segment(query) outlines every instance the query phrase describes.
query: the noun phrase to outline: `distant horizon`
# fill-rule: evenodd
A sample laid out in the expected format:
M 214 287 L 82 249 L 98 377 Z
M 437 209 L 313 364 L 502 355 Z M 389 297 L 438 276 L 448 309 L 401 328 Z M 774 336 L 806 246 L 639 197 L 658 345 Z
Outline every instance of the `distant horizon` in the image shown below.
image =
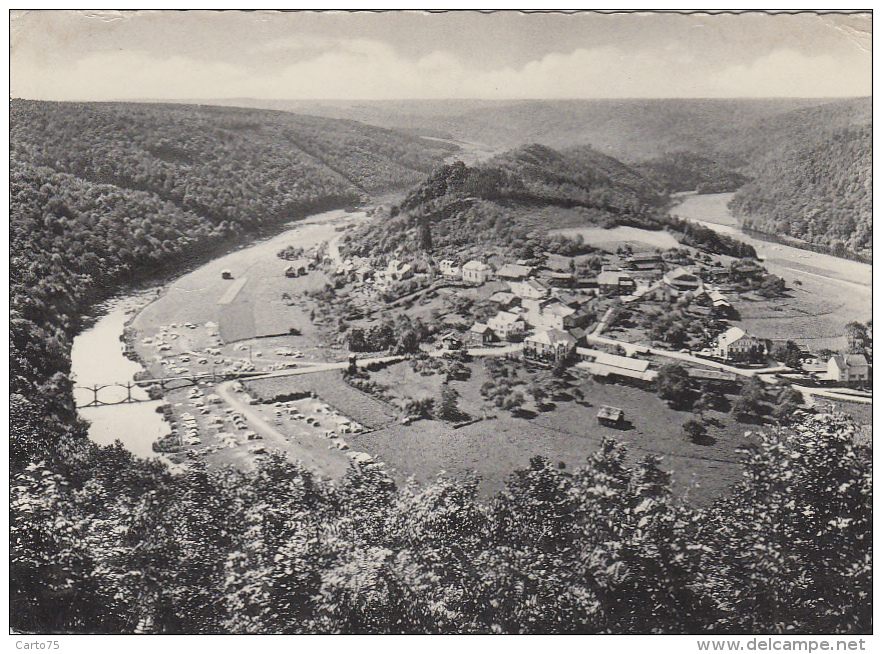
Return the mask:
M 495 103 L 568 102 L 652 102 L 685 101 L 697 102 L 708 101 L 727 101 L 731 102 L 748 101 L 845 101 L 866 99 L 871 100 L 873 95 L 856 95 L 852 96 L 772 96 L 754 97 L 750 96 L 734 97 L 615 97 L 581 98 L 410 98 L 388 99 L 356 98 L 349 99 L 327 98 L 310 98 L 276 99 L 253 97 L 177 98 L 146 98 L 124 99 L 82 100 L 45 100 L 37 98 L 11 97 L 10 100 L 19 100 L 41 102 L 100 103 L 155 103 L 178 104 L 206 104 L 216 101 L 249 101 L 273 103 L 315 103 L 319 102 L 336 103 L 352 103 L 356 102 L 371 103 Z
M 452 11 L 437 13 L 417 11 L 358 12 L 348 11 L 121 11 L 19 10 L 10 12 L 10 95 L 24 99 L 70 101 L 127 101 L 114 98 L 141 98 L 153 101 L 245 99 L 294 102 L 597 100 L 697 99 L 831 99 L 872 97 L 872 15 L 852 12 L 777 14 L 750 12 L 731 14 L 639 12 L 625 13 L 549 13 Z

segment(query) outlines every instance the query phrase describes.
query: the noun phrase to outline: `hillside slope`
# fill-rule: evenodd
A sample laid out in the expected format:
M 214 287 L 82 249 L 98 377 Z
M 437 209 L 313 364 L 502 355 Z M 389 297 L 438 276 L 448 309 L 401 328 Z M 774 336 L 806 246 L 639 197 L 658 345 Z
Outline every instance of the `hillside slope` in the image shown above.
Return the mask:
M 855 254 L 867 259 L 872 258 L 872 128 L 866 126 L 841 130 L 807 145 L 781 148 L 777 157 L 765 159 L 756 165 L 754 181 L 744 187 L 734 196 L 731 206 L 736 216 L 740 218 L 744 227 L 767 233 L 790 236 L 823 247 L 838 257 Z
M 827 166 L 816 157 L 841 138 L 843 130 L 859 129 L 845 139 L 864 142 L 859 148 L 868 150 L 872 110 L 872 98 L 847 99 L 762 99 L 489 101 L 287 102 L 283 101 L 221 100 L 220 104 L 264 106 L 342 118 L 349 118 L 429 136 L 452 139 L 465 145 L 478 144 L 476 152 L 497 152 L 534 143 L 561 150 L 589 144 L 594 150 L 627 162 L 666 191 L 729 192 L 753 178 L 757 183 L 738 197 L 735 207 L 748 226 L 767 233 L 791 235 L 842 254 L 850 252 L 867 257 L 870 228 L 867 203 L 857 189 L 869 186 L 869 169 L 858 155 L 843 154 L 830 168 L 855 167 L 835 174 L 846 194 L 807 180 L 801 161 Z M 771 191 L 775 188 L 795 190 L 795 194 Z

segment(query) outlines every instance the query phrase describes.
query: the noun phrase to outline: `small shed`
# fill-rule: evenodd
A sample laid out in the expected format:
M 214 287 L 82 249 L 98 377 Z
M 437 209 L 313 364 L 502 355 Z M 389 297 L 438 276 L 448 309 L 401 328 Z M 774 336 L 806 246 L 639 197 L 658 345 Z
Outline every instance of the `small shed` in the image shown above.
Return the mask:
M 615 427 L 621 427 L 624 423 L 624 413 L 623 409 L 615 407 L 604 405 L 600 409 L 597 415 L 598 422 L 604 426 Z
M 233 276 L 231 271 L 227 269 L 224 269 L 221 274 L 223 279 L 233 279 Z

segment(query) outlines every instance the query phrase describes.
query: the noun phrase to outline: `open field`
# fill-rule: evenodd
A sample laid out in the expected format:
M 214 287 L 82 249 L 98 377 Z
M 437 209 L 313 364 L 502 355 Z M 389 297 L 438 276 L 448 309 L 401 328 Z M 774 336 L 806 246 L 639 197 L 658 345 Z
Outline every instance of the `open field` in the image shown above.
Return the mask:
M 612 229 L 606 229 L 598 227 L 580 227 L 551 230 L 549 234 L 560 234 L 571 237 L 581 235 L 586 243 L 611 251 L 615 251 L 619 245 L 626 243 L 652 249 L 656 248 L 665 249 L 681 247 L 676 239 L 669 233 L 665 231 L 654 231 L 625 226 L 620 226 Z
M 211 321 L 220 324 L 222 306 L 231 312 L 229 333 L 237 339 L 284 333 L 294 326 L 305 333 L 310 329 L 309 321 L 296 308 L 287 306 L 281 299 L 282 293 L 297 295 L 308 289 L 322 285 L 325 280 L 321 273 L 312 273 L 302 278 L 285 278 L 284 271 L 289 262 L 276 257 L 277 253 L 289 245 L 307 248 L 334 237 L 336 225 L 349 214 L 342 212 L 328 212 L 324 222 L 304 222 L 287 232 L 244 249 L 225 255 L 170 283 L 159 298 L 143 309 L 131 325 L 141 333 L 152 335 L 163 325 L 188 321 L 199 324 Z M 247 277 L 246 281 L 234 297 L 230 289 Z M 221 273 L 228 269 L 234 279 L 223 279 Z M 223 299 L 229 300 L 229 304 L 218 304 Z
M 752 441 L 743 435 L 746 429 L 726 414 L 711 413 L 718 425 L 709 425 L 711 445 L 692 444 L 682 432 L 682 424 L 692 416 L 688 413 L 672 410 L 652 392 L 628 386 L 580 380 L 577 385 L 582 398 L 556 402 L 554 409 L 526 417 L 516 417 L 490 406 L 480 397 L 479 388 L 489 378 L 482 366 L 473 365 L 473 376 L 466 382 L 450 382 L 460 395 L 459 407 L 476 418 L 490 412 L 488 419 L 457 429 L 441 421 L 423 420 L 407 425 L 394 424 L 357 437 L 355 446 L 385 462 L 400 482 L 411 476 L 421 483 L 430 482 L 441 471 L 460 476 L 474 470 L 481 478 L 481 492 L 488 496 L 502 489 L 506 478 L 516 469 L 527 466 L 531 457 L 541 455 L 572 470 L 582 465 L 599 447 L 603 437 L 609 436 L 628 445 L 632 462 L 650 453 L 663 457 L 662 467 L 674 474 L 676 493 L 699 505 L 709 502 L 740 477 L 737 449 Z M 599 407 L 605 404 L 621 407 L 632 424 L 629 429 L 620 430 L 600 425 L 595 418 Z M 410 392 L 413 381 L 402 375 L 400 392 Z M 388 383 L 394 369 L 384 371 L 383 383 Z M 428 377 L 422 386 L 433 383 L 434 377 Z
M 779 340 L 793 340 L 798 343 L 806 343 L 814 352 L 824 348 L 838 350 L 846 348 L 845 325 L 851 321 L 866 322 L 871 316 L 872 291 L 869 287 L 845 291 L 840 283 L 821 278 L 807 278 L 800 284 L 787 283 L 790 289 L 786 297 L 772 299 L 733 297 L 733 306 L 741 317 L 732 323 L 759 336 Z

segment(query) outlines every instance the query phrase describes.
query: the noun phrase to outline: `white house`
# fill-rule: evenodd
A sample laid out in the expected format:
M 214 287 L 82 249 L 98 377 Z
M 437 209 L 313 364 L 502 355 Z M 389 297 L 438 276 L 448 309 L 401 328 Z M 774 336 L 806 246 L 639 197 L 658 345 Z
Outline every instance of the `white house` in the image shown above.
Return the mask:
M 524 281 L 511 281 L 509 284 L 512 293 L 523 299 L 539 299 L 544 297 L 548 294 L 549 289 L 537 280 L 531 278 Z
M 576 340 L 572 335 L 564 331 L 553 329 L 530 335 L 525 339 L 523 353 L 525 358 L 550 363 L 554 363 L 566 359 L 575 350 Z
M 559 302 L 556 302 L 543 308 L 539 315 L 539 322 L 545 327 L 551 329 L 566 330 L 575 326 L 575 314 L 578 312 L 573 308 Z
M 719 335 L 716 355 L 728 360 L 743 361 L 760 361 L 768 351 L 767 340 L 747 334 L 739 328 L 733 327 Z
M 869 366 L 866 357 L 860 353 L 855 355 L 836 355 L 830 358 L 828 362 L 827 373 L 827 378 L 834 381 L 845 383 L 862 383 L 869 380 Z
M 479 285 L 485 283 L 492 275 L 492 269 L 488 265 L 476 260 L 471 260 L 462 267 L 462 278 L 465 282 Z
M 507 340 L 512 336 L 523 333 L 526 328 L 526 325 L 522 317 L 516 314 L 505 311 L 501 311 L 487 322 L 488 325 L 499 339 L 503 340 Z

